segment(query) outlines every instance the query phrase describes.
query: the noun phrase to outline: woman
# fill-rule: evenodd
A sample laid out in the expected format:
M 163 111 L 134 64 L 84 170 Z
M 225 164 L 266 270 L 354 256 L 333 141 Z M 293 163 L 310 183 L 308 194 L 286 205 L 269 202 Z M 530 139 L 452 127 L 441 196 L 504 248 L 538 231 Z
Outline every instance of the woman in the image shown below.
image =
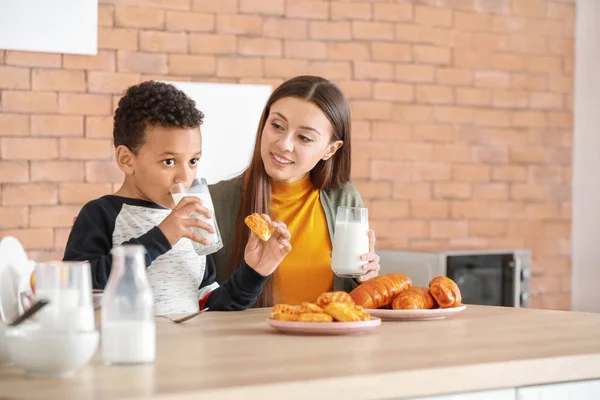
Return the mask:
M 271 306 L 276 303 L 298 304 L 303 301 L 314 301 L 320 293 L 332 290 L 350 291 L 358 284 L 354 280 L 335 276 L 331 268 L 331 253 L 337 206 L 363 207 L 360 193 L 349 183 L 351 164 L 351 121 L 349 104 L 343 93 L 335 84 L 317 76 L 299 76 L 285 82 L 274 91 L 267 102 L 260 121 L 251 163 L 247 170 L 238 177 L 217 183 L 210 188 L 224 247 L 214 255 L 217 271 L 217 281 L 224 281 L 239 263 L 250 233 L 244 223 L 244 217 L 255 212 L 269 215 L 286 224 L 291 234 L 292 251 L 265 285 L 257 306 Z M 365 274 L 357 280 L 361 282 L 378 275 L 379 258 L 374 251 L 375 236 L 372 229 L 369 233 L 370 253 L 363 255 Z

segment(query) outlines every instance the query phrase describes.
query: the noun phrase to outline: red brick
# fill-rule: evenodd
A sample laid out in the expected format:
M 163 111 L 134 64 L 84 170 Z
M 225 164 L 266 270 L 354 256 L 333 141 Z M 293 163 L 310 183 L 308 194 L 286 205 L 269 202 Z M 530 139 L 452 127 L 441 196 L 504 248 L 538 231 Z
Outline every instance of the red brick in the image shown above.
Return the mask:
M 430 200 L 431 198 L 431 185 L 428 183 L 416 183 L 394 182 L 393 185 L 393 199 L 403 199 L 415 201 Z
M 438 143 L 434 143 L 432 151 L 432 159 L 440 162 L 463 163 L 469 163 L 473 162 L 473 152 L 472 148 L 463 144 L 456 144 Z
M 329 2 L 305 0 L 286 0 L 285 13 L 286 17 L 305 19 L 322 19 L 324 20 L 329 18 Z
M 58 250 L 53 250 L 54 246 L 49 250 L 38 250 L 28 251 L 28 255 L 31 260 L 35 260 L 37 262 L 42 262 L 62 260 L 64 252 L 64 249 Z M 53 234 L 53 230 L 43 229 L 40 231 L 48 231 Z
M 512 14 L 516 16 L 531 17 L 542 17 L 546 16 L 546 0 L 525 0 L 523 1 L 515 2 L 512 6 Z
M 88 91 L 91 93 L 108 93 L 123 94 L 127 88 L 141 82 L 141 78 L 140 74 L 124 73 L 102 72 L 90 71 L 88 74 Z
M 548 51 L 550 54 L 564 56 L 570 56 L 574 54 L 574 42 L 572 39 L 562 38 L 548 38 Z
M 411 129 L 410 125 L 384 121 L 372 121 L 372 135 L 373 139 L 378 140 L 384 140 L 391 139 L 395 141 L 405 141 L 409 139 L 411 133 Z
M 403 123 L 428 123 L 433 121 L 433 114 L 430 106 L 411 105 L 405 104 L 398 104 L 394 107 L 392 115 L 394 120 L 399 121 Z
M 175 75 L 198 75 L 211 76 L 215 74 L 217 70 L 217 62 L 215 56 L 184 55 L 183 54 L 173 54 L 169 56 L 169 73 Z
M 166 53 L 187 53 L 188 49 L 187 36 L 185 32 L 170 32 L 148 31 L 140 31 L 140 51 Z
M 410 167 L 406 163 L 386 161 L 373 160 L 371 164 L 371 171 L 370 176 L 374 179 L 379 180 L 383 180 L 395 182 L 400 181 L 410 181 Z
M 169 31 L 205 32 L 212 31 L 215 29 L 215 16 L 210 14 L 194 13 L 186 11 L 185 12 L 171 11 L 167 11 L 166 16 L 166 29 Z
M 488 51 L 506 51 L 508 48 L 509 39 L 508 36 L 489 33 L 476 32 L 471 34 L 471 43 L 470 48 L 475 50 Z
M 473 186 L 473 194 L 472 198 L 475 200 L 507 200 L 509 196 L 509 187 L 507 184 L 499 183 L 490 183 L 488 184 L 477 184 Z M 486 182 L 486 180 L 482 178 L 481 182 Z
M 461 123 L 471 123 L 473 120 L 474 114 L 474 110 L 470 108 L 456 107 L 443 107 L 435 107 L 434 112 L 435 117 L 436 121 L 440 122 Z M 479 111 L 476 113 L 475 114 L 479 114 Z
M 512 114 L 512 125 L 516 127 L 546 127 L 548 122 L 546 116 L 543 112 L 525 111 L 514 111 Z
M 451 142 L 454 138 L 454 132 L 452 126 L 446 125 L 433 125 L 427 124 L 425 125 L 415 125 L 413 129 L 413 133 L 414 139 L 421 141 L 430 142 Z
M 556 204 L 549 204 L 551 203 L 543 204 L 535 203 L 531 203 L 527 205 L 526 214 L 529 219 L 561 219 L 561 214 L 559 206 Z
M 221 77 L 232 77 L 236 78 L 245 77 L 259 77 L 263 75 L 263 61 L 259 58 L 219 58 L 217 61 L 217 75 Z
M 28 182 L 29 178 L 29 172 L 28 165 L 27 161 L 19 161 L 15 162 L 11 161 L 4 161 L 0 160 L 0 182 L 5 183 L 15 183 Z
M 409 216 L 409 205 L 407 201 L 389 200 L 374 200 L 371 204 L 370 211 L 370 218 L 377 219 L 401 219 L 405 218 Z
M 55 228 L 54 231 L 54 244 L 55 248 L 63 249 L 67 246 L 66 245 L 71 232 L 71 228 L 67 228 Z
M 71 227 L 73 223 L 73 218 L 77 215 L 81 208 L 80 206 L 72 206 L 55 205 L 51 206 L 34 206 L 30 208 L 30 226 L 33 228 L 48 228 L 67 227 Z
M 294 41 L 286 40 L 284 43 L 284 54 L 285 58 L 316 59 L 323 59 L 327 58 L 327 44 L 319 41 Z
M 357 21 L 352 21 L 352 33 L 354 39 L 363 40 L 394 40 L 396 34 L 394 25 L 390 23 L 369 22 Z
M 466 199 L 471 198 L 472 193 L 470 183 L 465 183 L 454 182 L 452 183 L 434 183 L 433 190 L 433 198 L 439 200 Z
M 454 27 L 461 30 L 472 31 L 481 31 L 485 32 L 489 31 L 492 24 L 492 16 L 488 14 L 482 14 L 470 13 L 455 11 L 454 14 Z
M 240 0 L 240 12 L 245 13 L 253 14 L 272 15 L 283 15 L 284 11 L 284 0 L 271 0 L 266 2 L 262 0 Z
M 412 57 L 411 46 L 404 44 L 380 42 L 371 42 L 371 49 L 372 59 L 376 61 L 408 62 L 412 61 Z
M 514 147 L 509 150 L 509 155 L 511 163 L 518 164 L 544 164 L 548 162 L 548 151 L 545 149 L 537 147 Z
M 425 85 L 416 85 L 416 99 L 418 103 L 433 104 L 450 104 L 454 103 L 454 97 L 453 90 L 450 88 L 441 86 Z
M 85 181 L 94 183 L 113 182 L 122 182 L 124 175 L 117 165 L 114 161 L 91 161 L 85 163 Z
M 461 202 L 453 202 L 451 212 L 453 218 L 501 219 L 518 218 L 522 218 L 525 214 L 525 205 L 520 202 L 492 201 L 485 200 L 479 200 L 481 201 Z
M 475 113 L 475 117 L 473 122 L 475 126 L 492 127 L 508 127 L 511 123 L 510 116 L 509 112 L 501 110 L 479 110 Z
M 93 115 L 110 115 L 112 111 L 111 108 L 111 99 L 109 95 L 83 94 L 60 93 L 58 99 L 59 113 L 64 114 Z
M 107 183 L 62 183 L 59 187 L 59 204 L 84 204 L 91 200 L 98 198 L 104 195 L 112 193 L 112 189 L 111 184 Z
M 163 29 L 165 25 L 165 12 L 164 10 L 127 5 L 121 5 L 117 4 L 115 7 L 115 25 L 121 27 L 143 28 L 158 29 Z
M 152 73 L 156 73 L 160 74 L 167 73 L 168 69 L 167 60 L 167 55 L 165 54 L 142 53 L 119 51 L 117 55 L 117 70 L 121 72 L 131 72 Z
M 552 92 L 564 94 L 573 94 L 573 76 L 561 76 L 553 75 L 548 81 L 548 91 Z
M 506 166 L 497 166 L 492 169 L 492 180 L 496 181 L 523 182 L 527 180 L 527 170 L 525 167 L 513 165 Z
M 111 157 L 112 153 L 112 149 L 111 140 L 105 139 L 60 139 L 59 146 L 59 151 L 61 159 L 66 160 L 84 160 L 105 159 Z
M 373 101 L 355 101 L 351 103 L 352 114 L 354 118 L 369 120 L 382 120 L 389 119 L 392 114 L 392 106 L 389 102 Z
M 398 83 L 382 82 L 375 82 L 373 88 L 373 98 L 376 100 L 387 100 L 397 102 L 412 102 L 414 99 L 414 89 L 412 85 Z M 355 75 L 359 72 L 356 65 L 355 67 Z M 363 77 L 368 79 L 368 76 Z
M 431 66 L 411 64 L 396 64 L 396 80 L 403 82 L 433 82 L 435 69 Z
M 30 78 L 30 70 L 26 68 L 7 66 L 0 66 L 0 89 L 9 89 L 13 90 L 20 89 L 31 89 Z
M 483 70 L 492 68 L 492 60 L 491 53 L 488 52 L 478 51 L 467 49 L 453 49 L 453 63 L 454 67 L 462 69 L 481 69 Z
M 469 222 L 469 236 L 482 237 L 502 237 L 506 235 L 507 227 L 507 223 L 503 221 L 474 220 Z
M 83 162 L 67 161 L 31 161 L 31 182 L 76 182 L 83 181 L 84 175 Z
M 101 26 L 109 26 L 109 27 L 114 25 L 114 5 L 98 4 L 98 25 Z
M 371 160 L 357 160 L 353 163 L 353 167 L 351 171 L 351 180 L 360 179 L 371 179 L 370 173 L 371 165 Z
M 490 105 L 492 100 L 492 92 L 488 90 L 480 89 L 464 88 L 456 88 L 456 103 L 460 105 Z
M 46 250 L 54 248 L 53 229 L 49 228 L 42 229 L 13 229 L 0 231 L 0 237 L 9 236 L 15 237 L 27 251 L 41 249 Z M 27 254 L 31 257 L 31 252 Z
M 543 36 L 535 35 L 528 36 L 522 35 L 517 36 L 513 36 L 508 40 L 507 49 L 513 52 L 529 54 L 544 54 L 548 51 L 547 47 L 547 40 L 549 39 Z
M 365 60 L 370 59 L 370 54 L 368 45 L 364 43 L 351 43 L 335 42 L 331 42 L 327 44 L 328 48 L 328 58 L 331 60 Z M 374 56 L 373 60 L 377 60 Z
M 428 46 L 413 46 L 413 54 L 415 62 L 420 63 L 427 64 L 442 65 L 446 65 L 451 63 L 451 54 L 450 49 L 440 47 Z
M 411 202 L 411 206 L 410 209 L 412 217 L 417 218 L 429 219 L 436 218 L 449 218 L 449 202 L 441 201 L 419 201 L 417 202 Z
M 494 146 L 487 146 L 476 146 L 474 149 L 474 160 L 481 163 L 488 164 L 504 164 L 508 163 L 508 150 L 506 147 Z
M 559 73 L 562 71 L 562 60 L 560 57 L 544 56 L 530 56 L 527 60 L 527 70 L 531 72 L 536 72 Z
M 428 161 L 432 159 L 432 145 L 427 143 L 393 143 L 393 158 L 396 160 L 400 160 L 407 161 L 405 160 L 422 161 L 420 162 Z
M 85 136 L 93 138 L 112 138 L 113 128 L 113 117 L 106 116 L 100 117 L 95 117 L 89 116 L 85 118 Z
M 245 35 L 253 35 L 260 34 L 262 30 L 263 18 L 259 16 L 249 15 L 217 15 L 217 32 L 222 33 Z
M 337 20 L 341 19 L 344 20 L 348 19 L 353 20 L 353 19 L 360 20 L 370 20 L 372 15 L 372 5 L 369 3 L 359 3 L 337 2 L 331 2 L 331 20 Z
M 238 4 L 238 0 L 193 0 L 192 6 L 192 10 L 202 12 L 218 14 L 222 14 L 235 13 L 239 11 Z
M 30 131 L 30 126 L 29 119 L 27 115 L 17 114 L 5 114 L 0 114 L 0 137 L 15 136 L 28 136 Z
M 327 79 L 335 81 L 340 80 L 348 80 L 352 78 L 352 67 L 350 62 L 342 61 L 309 61 L 307 72 L 313 75 L 323 76 Z
M 57 157 L 57 139 L 35 138 L 3 138 L 1 140 L 2 158 L 6 160 L 36 160 L 53 159 Z
M 57 93 L 45 92 L 13 91 L 5 90 L 2 93 L 2 108 L 3 112 L 45 113 L 43 112 L 51 113 L 57 111 Z
M 531 92 L 530 95 L 530 103 L 532 109 L 563 109 L 564 107 L 563 96 L 559 94 L 538 92 Z
M 121 3 L 126 2 L 131 4 L 135 4 L 149 8 L 164 9 L 186 10 L 190 9 L 190 0 L 124 0 L 101 0 L 101 2 L 112 3 Z
M 418 5 L 414 7 L 414 18 L 416 23 L 431 26 L 443 26 L 448 27 L 452 26 L 452 11 L 447 9 L 431 7 L 419 6 Z
M 83 136 L 83 117 L 77 116 L 47 115 L 31 115 L 31 132 L 32 136 Z
M 441 84 L 448 85 L 471 85 L 473 79 L 473 75 L 471 70 L 466 69 L 444 68 L 438 68 L 436 71 L 436 81 Z
M 137 30 L 129 29 L 111 28 L 99 27 L 98 32 L 98 48 L 101 49 L 122 50 L 127 51 L 134 51 L 138 50 L 138 34 Z
M 10 65 L 28 67 L 36 67 L 59 68 L 61 67 L 61 54 L 42 53 L 22 51 L 13 51 L 7 50 L 5 56 L 5 64 Z
M 538 74 L 518 73 L 514 73 L 512 77 L 512 86 L 516 89 L 544 90 L 548 87 L 546 74 Z M 554 76 L 551 78 L 554 79 Z
M 478 165 L 474 164 L 470 165 L 464 164 L 466 165 L 452 165 L 452 180 L 460 182 L 490 182 L 491 170 L 489 166 Z
M 354 79 L 367 79 L 389 81 L 394 79 L 394 65 L 391 63 L 374 62 L 364 61 L 356 61 L 354 64 Z
M 114 71 L 116 66 L 116 59 L 114 51 L 99 50 L 95 56 L 63 54 L 63 69 L 70 69 L 94 71 Z
M 284 78 L 288 79 L 293 76 L 305 74 L 308 68 L 308 61 L 304 60 L 284 59 L 278 59 L 264 58 L 264 76 L 272 78 Z
M 387 143 L 383 142 L 365 141 L 361 141 L 353 140 L 352 158 L 356 160 L 365 159 L 372 159 L 376 158 L 383 159 L 390 159 L 392 154 L 392 147 Z
M 263 38 L 246 38 L 240 37 L 238 40 L 238 51 L 240 55 L 257 56 L 282 57 L 282 40 Z
M 352 135 L 353 139 L 358 140 L 364 140 L 371 139 L 371 123 L 368 121 L 352 120 Z
M 235 54 L 237 50 L 237 37 L 233 35 L 203 34 L 190 34 L 189 37 L 190 53 L 195 54 Z
M 29 226 L 29 212 L 28 207 L 24 206 L 15 206 L 13 207 L 0 207 L 0 229 L 21 228 L 25 228 Z
M 9 184 L 3 185 L 3 189 L 2 204 L 5 206 L 16 205 L 20 206 L 25 205 L 56 204 L 57 202 L 57 188 L 55 184 L 43 183 L 29 183 L 25 184 Z
M 86 90 L 85 75 L 84 71 L 73 71 L 50 69 L 32 69 L 32 87 L 34 90 L 45 91 L 69 91 L 74 92 Z
M 441 220 L 433 220 L 430 224 L 430 232 L 432 238 L 446 238 L 450 239 L 454 238 L 467 237 L 469 228 L 467 221 Z
M 475 71 L 474 76 L 474 86 L 482 88 L 505 88 L 510 86 L 511 79 L 509 74 L 505 72 L 497 71 L 479 70 L 481 71 Z
M 511 188 L 511 198 L 515 200 L 521 200 L 542 201 L 550 197 L 549 188 L 547 185 L 544 185 L 528 183 L 526 184 L 513 184 Z
M 264 18 L 262 34 L 265 37 L 270 37 L 280 39 L 304 39 L 308 38 L 308 22 L 304 20 L 292 20 L 281 18 Z M 349 30 L 349 25 L 347 29 Z
M 412 176 L 412 180 L 416 182 L 425 181 L 447 181 L 451 179 L 451 166 L 447 164 L 437 163 L 414 163 L 411 168 Z
M 516 108 L 526 108 L 529 104 L 529 94 L 523 91 L 502 90 L 494 92 L 493 105 L 497 107 Z
M 374 3 L 373 6 L 374 19 L 378 21 L 393 21 L 391 22 L 412 21 L 413 15 L 412 6 L 409 4 L 400 4 L 378 3 Z
M 549 18 L 569 21 L 573 21 L 575 18 L 575 11 L 574 0 L 571 4 L 548 3 L 546 16 Z
M 392 189 L 392 182 L 385 182 L 365 180 L 359 180 L 353 182 L 353 183 L 361 194 L 364 199 L 387 199 L 391 197 Z
M 568 112 L 548 112 L 548 122 L 550 126 L 564 128 L 569 128 L 573 126 L 573 114 Z
M 309 37 L 312 39 L 345 41 L 351 40 L 351 27 L 350 22 L 346 21 L 325 22 L 317 21 L 310 22 L 308 27 Z

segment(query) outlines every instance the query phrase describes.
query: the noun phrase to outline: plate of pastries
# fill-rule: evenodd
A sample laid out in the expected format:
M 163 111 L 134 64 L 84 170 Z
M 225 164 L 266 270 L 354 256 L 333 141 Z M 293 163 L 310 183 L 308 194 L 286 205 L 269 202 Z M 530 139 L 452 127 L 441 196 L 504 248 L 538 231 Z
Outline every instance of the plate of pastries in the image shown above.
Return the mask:
M 403 274 L 386 274 L 371 279 L 362 283 L 350 292 L 350 296 L 356 305 L 360 306 L 371 315 L 384 319 L 411 320 L 421 320 L 442 319 L 466 309 L 466 305 L 462 304 L 462 298 L 461 293 L 456 283 L 446 276 L 438 276 L 431 279 L 427 287 L 414 287 L 409 277 Z
M 315 302 L 303 302 L 299 305 L 277 304 L 273 307 L 267 321 L 268 325 L 279 331 L 289 333 L 320 334 L 347 334 L 363 332 L 373 329 L 381 324 L 381 319 L 371 315 L 362 306 L 356 305 L 349 293 L 340 291 L 325 292 L 318 296 Z

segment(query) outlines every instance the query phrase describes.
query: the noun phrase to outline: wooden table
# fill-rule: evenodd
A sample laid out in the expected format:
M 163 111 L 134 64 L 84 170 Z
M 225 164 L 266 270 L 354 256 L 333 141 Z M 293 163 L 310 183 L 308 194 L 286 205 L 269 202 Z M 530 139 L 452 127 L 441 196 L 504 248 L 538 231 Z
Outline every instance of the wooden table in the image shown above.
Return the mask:
M 295 336 L 278 333 L 266 325 L 267 309 L 222 313 L 209 312 L 184 324 L 176 325 L 162 319 L 157 320 L 158 344 L 156 362 L 151 365 L 132 367 L 109 367 L 102 365 L 99 350 L 91 362 L 70 379 L 30 379 L 16 367 L 0 367 L 0 399 L 109 399 L 132 398 L 187 399 L 209 398 L 230 399 L 270 398 L 293 399 L 321 398 L 344 399 L 401 398 L 600 378 L 600 314 L 494 307 L 468 306 L 466 310 L 446 320 L 414 322 L 386 321 L 372 333 L 349 336 Z

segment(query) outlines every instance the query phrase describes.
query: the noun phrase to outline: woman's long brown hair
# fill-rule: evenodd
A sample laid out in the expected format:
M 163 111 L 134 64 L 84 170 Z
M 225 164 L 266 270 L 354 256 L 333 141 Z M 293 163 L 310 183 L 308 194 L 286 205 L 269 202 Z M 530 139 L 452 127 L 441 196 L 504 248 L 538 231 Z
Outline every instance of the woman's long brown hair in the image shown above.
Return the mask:
M 249 237 L 249 231 L 244 222 L 245 217 L 255 212 L 270 215 L 271 211 L 271 184 L 270 179 L 266 172 L 261 156 L 261 142 L 263 130 L 270 113 L 270 109 L 273 103 L 282 98 L 289 97 L 295 97 L 311 102 L 320 108 L 329 120 L 333 128 L 332 142 L 339 140 L 344 141 L 342 146 L 328 161 L 320 160 L 310 173 L 311 182 L 315 188 L 320 189 L 340 188 L 350 179 L 351 161 L 351 123 L 350 108 L 347 99 L 339 87 L 333 83 L 323 78 L 315 76 L 298 76 L 285 82 L 275 89 L 268 100 L 263 111 L 257 131 L 253 154 L 250 165 L 243 174 L 243 185 L 240 210 L 236 218 L 234 232 L 235 236 L 234 249 L 230 258 L 230 272 L 238 268 L 244 256 L 245 247 Z M 276 303 L 277 299 L 274 290 L 275 273 L 266 282 L 262 293 L 259 297 L 255 307 L 269 307 Z

